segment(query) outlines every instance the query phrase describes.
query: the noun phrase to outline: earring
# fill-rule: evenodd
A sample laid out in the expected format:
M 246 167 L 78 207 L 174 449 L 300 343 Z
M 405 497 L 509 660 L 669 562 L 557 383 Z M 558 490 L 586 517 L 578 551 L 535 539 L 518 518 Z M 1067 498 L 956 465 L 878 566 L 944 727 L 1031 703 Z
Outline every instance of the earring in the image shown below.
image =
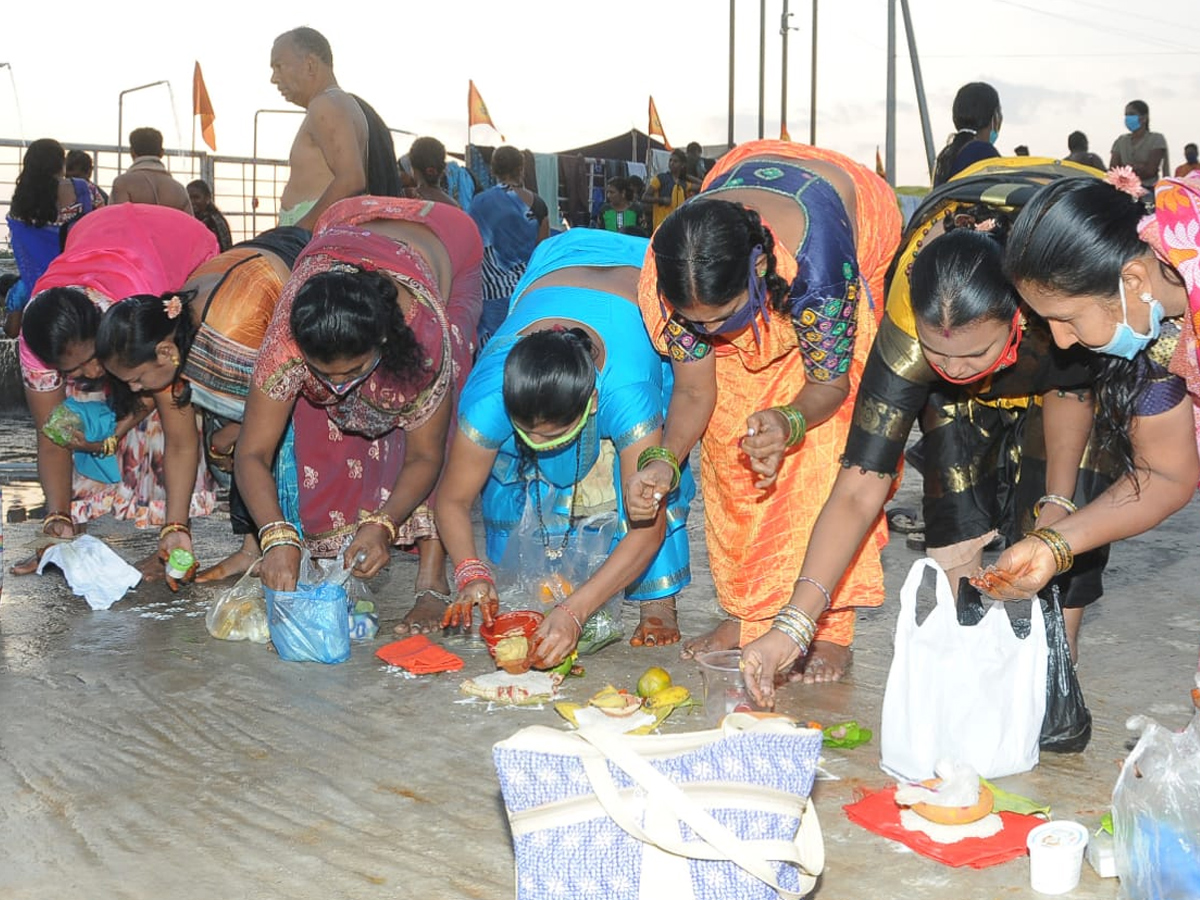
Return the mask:
M 173 351 L 171 356 L 172 362 L 174 366 L 178 367 L 180 363 L 180 358 L 178 353 Z
M 1147 292 L 1144 292 L 1139 295 L 1139 299 L 1146 304 L 1150 304 L 1156 301 L 1151 293 Z

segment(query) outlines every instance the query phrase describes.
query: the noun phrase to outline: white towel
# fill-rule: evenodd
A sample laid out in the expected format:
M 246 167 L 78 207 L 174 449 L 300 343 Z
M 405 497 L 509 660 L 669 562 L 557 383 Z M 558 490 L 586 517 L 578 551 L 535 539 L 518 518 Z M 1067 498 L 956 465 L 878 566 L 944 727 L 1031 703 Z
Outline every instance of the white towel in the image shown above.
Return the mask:
M 41 575 L 46 565 L 53 564 L 61 569 L 74 594 L 83 597 L 93 610 L 106 610 L 123 597 L 126 592 L 141 580 L 141 573 L 127 563 L 102 541 L 92 535 L 82 535 L 69 542 L 53 545 L 47 549 L 40 560 L 37 572 Z

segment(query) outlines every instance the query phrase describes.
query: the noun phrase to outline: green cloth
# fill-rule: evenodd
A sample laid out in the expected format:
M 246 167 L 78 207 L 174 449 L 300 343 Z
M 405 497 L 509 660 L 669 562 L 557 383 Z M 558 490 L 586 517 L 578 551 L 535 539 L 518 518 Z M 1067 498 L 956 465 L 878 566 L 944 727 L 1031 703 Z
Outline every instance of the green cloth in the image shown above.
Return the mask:
M 297 204 L 289 209 L 281 210 L 279 214 L 279 226 L 294 226 L 298 224 L 301 219 L 311 211 L 316 204 L 317 200 L 309 200 Z

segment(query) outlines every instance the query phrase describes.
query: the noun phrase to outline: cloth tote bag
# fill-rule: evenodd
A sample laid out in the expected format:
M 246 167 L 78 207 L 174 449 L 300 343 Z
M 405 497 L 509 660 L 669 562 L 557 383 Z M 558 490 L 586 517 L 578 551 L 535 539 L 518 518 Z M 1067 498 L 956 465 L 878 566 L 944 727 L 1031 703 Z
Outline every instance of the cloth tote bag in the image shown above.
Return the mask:
M 809 796 L 821 745 L 821 733 L 781 719 L 761 720 L 738 714 L 727 716 L 722 729 L 669 735 L 632 736 L 582 729 L 572 733 L 540 726 L 528 727 L 494 746 L 494 757 L 514 839 L 517 900 L 542 900 L 547 897 L 603 897 L 607 900 L 722 900 L 797 900 L 812 890 L 825 861 L 819 823 Z
M 1038 763 L 1039 739 L 1045 711 L 1048 651 L 1042 605 L 1036 598 L 1032 603 L 1029 635 L 1018 638 L 1003 604 L 995 601 L 976 625 L 959 625 L 953 593 L 943 570 L 929 558 L 915 562 L 902 588 L 892 661 L 883 702 L 881 733 L 881 768 L 897 778 L 915 781 L 933 777 L 935 764 L 942 759 L 972 765 L 984 778 L 995 778 L 1029 770 Z M 936 572 L 936 605 L 919 626 L 916 620 L 917 597 L 925 570 Z

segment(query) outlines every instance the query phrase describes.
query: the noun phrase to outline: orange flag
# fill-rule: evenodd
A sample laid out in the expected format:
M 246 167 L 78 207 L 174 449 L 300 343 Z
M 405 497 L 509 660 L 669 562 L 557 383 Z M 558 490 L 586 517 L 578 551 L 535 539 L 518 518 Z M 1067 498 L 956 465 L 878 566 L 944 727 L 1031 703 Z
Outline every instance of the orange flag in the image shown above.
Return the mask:
M 204 142 L 215 152 L 217 148 L 216 144 L 214 127 L 215 115 L 203 78 L 200 65 L 198 60 L 195 64 L 193 79 L 193 116 L 199 115 L 201 119 L 201 132 Z
M 781 141 L 789 142 L 791 141 L 790 134 L 787 128 L 786 123 L 781 123 L 780 138 Z
M 886 180 L 887 176 L 886 170 L 881 157 L 879 148 L 877 144 L 876 153 L 876 159 L 875 168 L 878 175 Z
M 468 127 L 485 124 L 498 131 L 491 119 L 486 105 L 474 84 L 473 80 L 469 80 L 468 107 Z M 502 141 L 506 140 L 503 134 L 500 135 Z
M 652 137 L 656 135 L 662 138 L 662 142 L 668 151 L 673 149 L 670 144 L 665 134 L 652 94 L 649 98 L 648 120 L 648 136 Z

